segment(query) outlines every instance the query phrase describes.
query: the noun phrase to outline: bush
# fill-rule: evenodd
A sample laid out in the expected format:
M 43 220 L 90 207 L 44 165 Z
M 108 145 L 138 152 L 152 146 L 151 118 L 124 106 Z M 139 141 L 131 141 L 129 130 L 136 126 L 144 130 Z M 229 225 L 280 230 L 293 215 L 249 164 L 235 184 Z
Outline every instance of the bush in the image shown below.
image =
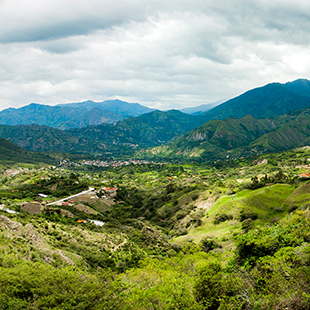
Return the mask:
M 203 251 L 208 252 L 214 249 L 219 248 L 221 247 L 216 240 L 216 239 L 209 237 L 205 237 L 200 241 L 199 245 Z
M 241 210 L 240 213 L 240 221 L 242 222 L 247 219 L 249 219 L 254 220 L 258 218 L 258 214 L 256 212 L 249 210 Z
M 244 220 L 241 225 L 242 226 L 242 230 L 246 231 L 246 232 L 253 228 L 254 228 L 254 226 L 253 221 L 249 218 L 248 218 Z
M 221 290 L 221 282 L 222 278 L 221 267 L 218 263 L 210 263 L 207 267 L 202 269 L 199 273 L 199 278 L 195 285 L 195 294 L 196 300 L 204 305 L 208 309 L 218 309 L 220 304 L 219 297 Z
M 222 213 L 224 214 L 220 214 L 216 215 L 213 221 L 214 224 L 218 224 L 222 222 L 224 222 L 228 220 L 232 220 L 233 218 L 234 217 L 230 214 L 228 214 Z

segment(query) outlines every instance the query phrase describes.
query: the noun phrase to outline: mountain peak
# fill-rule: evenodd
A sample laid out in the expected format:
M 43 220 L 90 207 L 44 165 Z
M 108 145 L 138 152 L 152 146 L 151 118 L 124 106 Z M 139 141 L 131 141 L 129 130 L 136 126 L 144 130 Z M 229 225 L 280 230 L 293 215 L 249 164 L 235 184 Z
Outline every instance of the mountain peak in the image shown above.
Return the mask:
M 294 110 L 310 107 L 310 82 L 307 80 L 301 79 L 289 83 L 283 84 L 275 82 L 276 83 L 270 83 L 264 86 L 252 89 L 234 98 L 229 100 L 218 106 L 208 111 L 204 114 L 209 120 L 214 119 L 225 119 L 229 117 L 233 117 L 240 118 L 246 115 L 251 115 L 256 118 L 274 117 L 288 112 Z

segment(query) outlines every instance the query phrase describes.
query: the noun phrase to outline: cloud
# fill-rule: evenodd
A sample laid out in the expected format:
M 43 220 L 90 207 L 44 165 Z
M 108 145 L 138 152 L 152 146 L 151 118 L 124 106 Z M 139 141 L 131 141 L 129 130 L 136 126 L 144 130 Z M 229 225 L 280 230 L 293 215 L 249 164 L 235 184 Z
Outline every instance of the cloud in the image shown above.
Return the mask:
M 86 100 L 101 100 L 117 98 L 158 108 L 174 108 L 197 105 L 235 96 L 251 88 L 275 81 L 284 82 L 301 77 L 308 78 L 310 62 L 309 50 L 310 28 L 310 5 L 307 1 L 251 0 L 194 1 L 177 0 L 164 1 L 136 0 L 96 1 L 46 0 L 34 1 L 9 0 L 0 2 L 0 106 L 0 110 L 9 106 L 19 106 L 34 102 L 52 104 Z

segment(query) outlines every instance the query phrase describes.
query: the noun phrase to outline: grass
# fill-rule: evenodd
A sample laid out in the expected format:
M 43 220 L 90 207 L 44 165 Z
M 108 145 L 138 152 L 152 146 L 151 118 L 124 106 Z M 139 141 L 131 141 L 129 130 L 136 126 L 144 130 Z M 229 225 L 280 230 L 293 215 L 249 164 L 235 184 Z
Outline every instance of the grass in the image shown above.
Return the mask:
M 202 219 L 202 225 L 189 230 L 187 235 L 178 237 L 173 240 L 175 242 L 181 242 L 187 239 L 190 239 L 197 243 L 205 236 L 215 236 L 220 239 L 224 237 L 230 237 L 235 233 L 241 233 L 241 224 L 239 220 L 240 211 L 244 209 L 252 211 L 258 215 L 258 219 L 255 221 L 256 225 L 260 225 L 274 221 L 281 218 L 287 213 L 289 202 L 292 197 L 299 197 L 303 195 L 307 195 L 306 188 L 296 189 L 294 185 L 282 184 L 276 184 L 271 186 L 266 187 L 255 190 L 243 190 L 233 195 L 229 195 L 221 196 L 215 203 L 212 208 L 208 211 L 208 215 Z M 225 213 L 233 216 L 232 220 L 226 221 L 216 225 L 213 222 L 216 215 Z M 308 198 L 310 203 L 310 194 L 308 191 Z M 310 184 L 306 187 L 310 189 Z
M 305 183 L 299 187 L 293 192 L 289 195 L 284 203 L 285 207 L 289 207 L 296 206 L 296 207 L 303 206 L 310 203 L 310 183 Z

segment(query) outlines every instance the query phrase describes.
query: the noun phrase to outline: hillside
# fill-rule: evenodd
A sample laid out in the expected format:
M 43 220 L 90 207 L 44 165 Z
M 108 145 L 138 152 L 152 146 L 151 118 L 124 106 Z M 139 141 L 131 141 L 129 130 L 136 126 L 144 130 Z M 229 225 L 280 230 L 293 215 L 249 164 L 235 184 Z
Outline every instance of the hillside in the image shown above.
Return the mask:
M 213 161 L 219 159 L 227 158 L 231 157 L 233 151 L 248 147 L 252 142 L 269 132 L 274 131 L 281 121 L 276 119 L 262 119 L 258 120 L 249 115 L 240 119 L 229 118 L 225 120 L 212 120 L 188 133 L 185 134 L 176 140 L 166 145 L 151 149 L 146 150 L 141 156 L 160 156 L 168 157 L 193 159 L 201 161 Z
M 41 151 L 70 152 L 70 150 L 76 150 L 77 152 L 81 150 L 82 146 L 78 139 L 68 134 L 64 131 L 57 129 L 44 126 L 34 125 L 24 125 L 12 126 L 0 125 L 0 136 L 13 142 L 19 146 L 31 151 Z
M 260 119 L 256 119 L 251 116 L 247 116 L 240 119 L 230 118 L 223 120 L 213 120 L 194 130 L 185 134 L 176 140 L 166 145 L 140 152 L 140 156 L 145 156 L 149 158 L 166 158 L 171 157 L 177 159 L 205 161 L 215 161 L 219 159 L 227 159 L 250 156 L 270 152 L 277 152 L 291 149 L 309 144 L 310 126 L 310 109 L 308 109 L 291 112 L 274 118 Z
M 45 163 L 51 163 L 52 159 L 48 156 L 43 154 L 30 152 L 5 139 L 1 138 L 0 139 L 0 152 L 1 156 L 0 159 L 0 163 L 9 162 L 13 162 L 24 163 L 22 162 L 31 163 L 36 163 L 40 162 Z
M 250 90 L 239 96 L 229 100 L 203 114 L 208 120 L 215 119 L 225 119 L 230 117 L 241 118 L 247 115 L 251 115 L 256 118 L 264 118 L 275 117 L 289 112 L 289 111 L 306 108 L 310 106 L 310 100 L 309 96 L 310 90 L 310 82 L 306 80 L 297 80 L 286 84 L 274 83 L 268 84 L 264 86 Z
M 53 106 L 32 103 L 28 105 L 17 109 L 11 108 L 0 111 L 0 124 L 7 125 L 34 124 L 62 129 L 75 128 L 79 128 L 91 125 L 97 125 L 103 123 L 113 123 L 117 121 L 122 120 L 131 116 L 137 116 L 154 110 L 135 103 L 129 103 L 118 100 L 107 100 L 109 101 L 97 102 L 89 101 L 78 103 L 64 104 Z

